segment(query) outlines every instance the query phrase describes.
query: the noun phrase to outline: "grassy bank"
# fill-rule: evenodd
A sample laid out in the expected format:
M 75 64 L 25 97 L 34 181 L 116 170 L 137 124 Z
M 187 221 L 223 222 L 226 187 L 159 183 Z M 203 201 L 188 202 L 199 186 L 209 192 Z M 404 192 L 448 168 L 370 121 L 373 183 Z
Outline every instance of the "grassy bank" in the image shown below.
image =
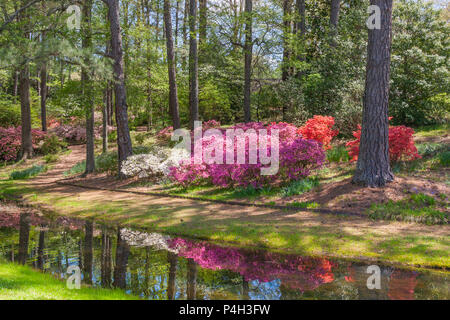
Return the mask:
M 0 262 L 0 300 L 134 300 L 138 298 L 126 294 L 120 290 L 97 289 L 95 288 L 83 287 L 79 290 L 71 290 L 66 287 L 66 283 L 55 278 L 48 274 L 43 274 L 26 266 L 22 266 L 10 263 L 4 263 Z
M 448 226 L 425 226 L 396 222 L 374 222 L 364 218 L 335 216 L 322 214 L 256 208 L 245 208 L 237 206 L 227 207 L 212 203 L 154 197 L 76 188 L 67 188 L 60 186 L 50 189 L 33 189 L 25 182 L 15 182 L 0 180 L 0 192 L 9 196 L 23 194 L 28 202 L 40 205 L 59 215 L 82 218 L 93 218 L 100 222 L 147 229 L 174 235 L 203 238 L 222 243 L 226 242 L 241 246 L 251 246 L 307 255 L 323 255 L 346 258 L 379 260 L 384 262 L 418 266 L 450 268 L 450 244 Z

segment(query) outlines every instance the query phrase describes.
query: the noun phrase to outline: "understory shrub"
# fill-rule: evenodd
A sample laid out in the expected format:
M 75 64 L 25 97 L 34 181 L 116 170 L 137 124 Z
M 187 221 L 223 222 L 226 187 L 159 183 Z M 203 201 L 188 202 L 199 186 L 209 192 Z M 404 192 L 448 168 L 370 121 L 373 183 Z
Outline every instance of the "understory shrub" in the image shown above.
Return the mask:
M 449 167 L 450 165 L 450 151 L 448 151 L 439 154 L 439 159 L 440 163 L 442 166 Z
M 298 130 L 302 137 L 306 139 L 312 139 L 320 142 L 325 150 L 331 149 L 331 141 L 334 137 L 338 135 L 339 131 L 332 129 L 335 123 L 334 117 L 329 116 L 325 116 L 315 115 L 313 118 L 308 120 L 305 125 Z
M 36 176 L 37 175 L 46 171 L 47 171 L 48 167 L 43 165 L 33 165 L 33 166 L 24 170 L 11 172 L 10 177 L 11 180 L 20 180 L 25 179 Z
M 317 177 L 309 177 L 304 179 L 292 182 L 287 186 L 281 189 L 281 196 L 284 197 L 288 197 L 296 195 L 299 195 L 309 191 L 319 186 L 319 181 Z
M 42 145 L 40 147 L 40 151 L 43 155 L 54 154 L 61 152 L 63 149 L 67 148 L 67 143 L 59 138 L 55 135 L 51 134 L 52 135 L 47 135 L 43 141 Z
M 350 157 L 348 152 L 345 146 L 341 146 L 331 149 L 327 150 L 327 160 L 330 162 L 338 162 L 336 163 L 342 162 L 346 162 L 350 160 Z
M 5 128 L 0 127 L 0 161 L 15 161 L 19 154 L 21 147 L 21 126 L 17 127 Z M 43 141 L 46 136 L 46 133 L 40 130 L 32 129 L 32 141 L 34 149 L 38 149 L 39 142 Z
M 389 129 L 389 151 L 390 159 L 391 163 L 395 163 L 401 161 L 411 161 L 422 157 L 419 155 L 413 139 L 414 131 L 413 129 L 405 126 L 390 126 Z M 352 157 L 352 161 L 356 161 L 358 159 L 361 134 L 361 125 L 358 126 L 358 131 L 354 132 L 353 134 L 356 139 L 351 141 L 346 144 L 349 155 Z

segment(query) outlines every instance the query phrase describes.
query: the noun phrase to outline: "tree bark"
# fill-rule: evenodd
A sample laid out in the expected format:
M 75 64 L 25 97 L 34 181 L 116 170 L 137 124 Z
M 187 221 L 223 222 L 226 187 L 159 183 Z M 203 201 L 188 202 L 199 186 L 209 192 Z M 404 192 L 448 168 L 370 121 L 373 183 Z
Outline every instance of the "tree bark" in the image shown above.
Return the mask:
M 92 89 L 91 75 L 89 69 L 91 62 L 90 51 L 87 55 L 85 52 L 84 64 L 81 75 L 82 87 L 82 98 L 84 103 L 86 119 L 86 167 L 85 174 L 89 174 L 95 171 L 94 137 L 94 105 Z M 82 47 L 89 51 L 92 47 L 92 28 L 91 24 L 92 16 L 92 0 L 84 0 L 82 16 L 83 16 L 82 23 L 83 21 L 82 28 L 83 32 Z
M 195 300 L 196 298 L 197 277 L 198 269 L 197 271 L 197 266 L 196 262 L 192 259 L 188 259 L 187 264 L 187 299 L 190 300 Z
M 168 252 L 169 271 L 167 292 L 168 300 L 173 300 L 175 299 L 176 289 L 176 274 L 178 259 L 177 255 L 171 252 Z
M 244 77 L 244 122 L 251 122 L 251 84 L 252 62 L 253 41 L 252 38 L 252 0 L 245 0 L 245 39 L 244 52 L 245 56 Z
M 292 17 L 291 19 L 292 11 L 292 0 L 283 0 L 283 28 L 284 26 L 283 35 L 283 52 L 282 75 L 282 80 L 284 81 L 288 80 L 291 74 L 290 73 L 291 68 L 290 65 L 291 54 L 292 52 L 290 45 L 290 39 L 292 32 Z M 283 109 L 283 114 L 284 116 L 285 109 Z
M 381 29 L 377 29 L 369 30 L 368 43 L 368 52 L 363 113 L 362 130 L 359 156 L 357 164 L 357 168 L 353 180 L 355 183 L 371 187 L 381 187 L 394 180 L 389 161 L 388 120 L 390 65 L 392 10 L 392 0 L 371 0 L 371 5 L 376 5 L 380 7 L 381 11 Z
M 83 254 L 83 258 L 84 262 L 83 265 L 84 281 L 89 284 L 92 284 L 93 259 L 93 235 L 94 229 L 93 222 L 89 221 L 86 221 L 85 226 L 85 237 Z
M 119 178 L 125 178 L 121 172 L 122 164 L 128 157 L 132 155 L 132 146 L 128 123 L 128 118 L 126 98 L 126 91 L 124 77 L 124 66 L 122 46 L 122 38 L 120 28 L 118 0 L 107 0 L 108 9 L 108 14 L 110 23 L 112 54 L 114 61 L 114 67 L 115 107 L 115 111 L 117 131 L 118 157 Z
M 331 0 L 331 6 L 330 21 L 330 25 L 335 29 L 337 29 L 338 25 L 340 10 L 340 1 L 342 0 Z
M 301 62 L 305 60 L 304 55 L 304 51 L 306 31 L 306 13 L 305 0 L 297 0 L 296 4 L 297 16 L 296 31 L 297 37 L 297 41 L 301 41 L 304 45 L 299 48 L 301 48 L 297 54 L 296 52 L 297 60 Z M 296 78 L 301 79 L 304 73 L 302 70 L 297 70 L 296 73 Z
M 46 111 L 47 89 L 47 64 L 48 63 L 44 62 L 41 68 L 40 75 L 40 86 L 41 100 L 41 117 L 42 131 L 46 132 L 47 130 L 47 118 Z
M 126 241 L 121 238 L 121 230 L 119 227 L 117 236 L 116 259 L 116 265 L 114 271 L 114 279 L 113 286 L 122 289 L 126 289 L 126 275 L 128 263 L 128 259 L 130 251 L 129 246 Z
M 190 126 L 192 130 L 194 127 L 194 122 L 199 120 L 199 110 L 198 103 L 199 105 L 198 97 L 199 93 L 198 82 L 198 55 L 197 32 L 197 1 L 191 0 L 190 3 L 189 17 L 190 39 L 189 62 L 190 96 L 189 94 L 190 110 Z
M 102 287 L 107 288 L 111 288 L 111 283 L 112 253 L 112 243 L 111 238 L 108 234 L 106 228 L 103 228 L 102 233 L 102 240 L 101 263 L 101 283 Z
M 19 242 L 18 263 L 20 264 L 24 264 L 27 262 L 28 254 L 29 241 L 30 225 L 30 217 L 29 213 L 23 213 L 20 215 L 19 228 Z
M 169 108 L 171 115 L 173 128 L 175 130 L 180 128 L 179 108 L 177 88 L 176 75 L 176 71 L 174 49 L 171 18 L 170 11 L 170 0 L 164 0 L 164 17 L 166 37 L 167 49 L 168 77 L 169 75 Z
M 207 35 L 207 0 L 199 0 L 199 40 L 200 46 L 204 45 L 206 43 Z
M 44 270 L 45 261 L 44 257 L 45 243 L 45 232 L 44 230 L 40 230 L 39 234 L 38 249 L 37 256 L 38 254 L 37 261 L 37 268 L 41 270 Z M 43 228 L 43 226 L 40 227 Z
M 32 133 L 31 130 L 31 119 L 30 96 L 30 87 L 29 68 L 29 64 L 25 63 L 20 72 L 19 86 L 21 107 L 21 136 L 22 140 L 21 145 L 21 158 L 26 159 L 31 159 L 33 156 Z

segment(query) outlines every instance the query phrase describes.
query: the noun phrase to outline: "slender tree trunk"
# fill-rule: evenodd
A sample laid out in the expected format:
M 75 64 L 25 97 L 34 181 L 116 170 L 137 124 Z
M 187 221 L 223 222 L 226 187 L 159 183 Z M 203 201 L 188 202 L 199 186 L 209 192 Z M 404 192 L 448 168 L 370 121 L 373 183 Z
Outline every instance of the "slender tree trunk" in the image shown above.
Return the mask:
M 283 42 L 283 53 L 282 76 L 282 80 L 285 81 L 290 77 L 290 67 L 291 51 L 290 38 L 292 34 L 292 16 L 291 18 L 292 12 L 292 0 L 283 0 L 283 28 L 284 26 L 283 35 L 284 33 Z M 283 108 L 283 117 L 285 111 Z
M 102 231 L 102 241 L 101 264 L 101 283 L 102 287 L 107 288 L 111 287 L 111 270 L 112 263 L 111 265 L 112 257 L 111 259 L 112 249 L 112 243 L 111 238 L 108 234 L 105 228 Z
M 191 0 L 190 2 L 189 19 L 190 39 L 189 62 L 190 96 L 189 94 L 190 110 L 190 126 L 192 130 L 194 127 L 194 122 L 199 120 L 199 110 L 198 103 L 199 105 L 198 97 L 199 93 L 198 82 L 198 55 L 197 32 L 197 1 Z
M 187 31 L 188 33 L 189 15 L 189 11 L 190 5 L 189 0 L 185 0 L 184 14 L 183 19 L 183 26 L 182 30 L 183 34 L 183 44 L 186 49 L 188 45 L 188 38 Z M 186 70 L 187 60 L 185 55 L 184 54 L 182 61 L 182 68 L 184 72 Z
M 21 113 L 21 135 L 22 139 L 21 146 L 21 158 L 25 159 L 29 159 L 33 157 L 32 133 L 31 132 L 31 119 L 30 96 L 30 91 L 29 67 L 28 63 L 25 63 L 20 72 L 20 86 L 19 84 L 20 91 Z
M 177 64 L 178 58 L 178 44 L 179 26 L 179 20 L 180 4 L 180 0 L 176 0 L 176 6 L 175 25 L 175 65 Z
M 47 64 L 48 63 L 44 62 L 41 68 L 40 77 L 40 88 L 41 98 L 41 119 L 42 129 L 45 133 L 47 130 L 47 119 L 46 110 L 47 90 Z
M 29 242 L 30 224 L 30 217 L 29 213 L 23 213 L 20 215 L 19 228 L 19 246 L 18 259 L 18 263 L 23 264 L 27 263 L 28 253 Z
M 89 221 L 86 221 L 85 226 L 85 237 L 83 254 L 84 264 L 83 263 L 84 269 L 83 268 L 84 277 L 84 281 L 89 284 L 92 284 L 93 259 L 93 235 L 94 229 L 93 222 Z
M 192 259 L 188 259 L 187 264 L 187 299 L 190 300 L 194 300 L 196 299 L 197 279 L 197 272 L 198 274 L 197 266 L 196 262 Z
M 302 46 L 300 46 L 299 50 L 300 51 L 296 53 L 297 55 L 297 60 L 301 62 L 305 60 L 304 57 L 304 51 L 306 31 L 306 17 L 305 10 L 306 12 L 305 4 L 305 0 L 297 0 L 296 6 L 297 14 L 297 26 L 296 24 L 297 41 L 302 41 Z M 302 78 L 303 74 L 302 70 L 297 70 L 296 76 L 299 80 L 300 79 Z
M 126 289 L 126 275 L 128 263 L 128 259 L 130 251 L 129 246 L 126 241 L 121 238 L 121 230 L 119 227 L 117 236 L 116 259 L 116 263 L 114 271 L 114 279 L 113 286 L 122 289 Z
M 388 120 L 389 90 L 390 72 L 391 33 L 392 15 L 392 0 L 371 0 L 371 5 L 376 5 L 380 7 L 381 11 L 381 29 L 377 29 L 369 30 L 368 45 L 368 52 L 362 126 L 362 130 L 359 156 L 357 164 L 357 168 L 353 180 L 355 183 L 372 187 L 381 187 L 394 180 L 389 161 Z
M 108 150 L 108 121 L 109 117 L 108 112 L 109 112 L 108 97 L 108 87 L 106 87 L 104 93 L 104 98 L 102 112 L 102 150 L 105 154 Z
M 168 74 L 169 78 L 169 108 L 171 115 L 173 127 L 175 130 L 180 128 L 179 108 L 177 88 L 176 77 L 176 71 L 173 40 L 172 33 L 172 27 L 170 11 L 170 0 L 164 0 L 164 17 L 166 37 L 167 49 Z
M 16 102 L 16 99 L 18 95 L 19 79 L 19 71 L 16 70 L 18 69 L 14 69 L 13 74 L 13 90 L 14 102 Z
M 147 73 L 147 91 L 147 112 L 148 116 L 147 123 L 147 131 L 150 131 L 153 125 L 152 99 L 152 85 L 151 81 L 152 77 L 151 64 L 151 48 L 150 50 L 151 39 L 147 39 L 146 48 Z M 146 6 L 146 28 L 150 28 L 151 21 L 150 14 L 150 8 L 148 0 Z
M 86 118 L 86 167 L 85 174 L 89 174 L 95 171 L 94 137 L 94 106 L 92 88 L 91 74 L 89 70 L 89 67 L 91 63 L 91 58 L 90 54 L 85 56 L 81 74 L 82 88 L 82 100 L 84 103 Z M 82 45 L 83 49 L 90 50 L 92 47 L 92 28 L 91 24 L 92 14 L 92 0 L 84 0 L 82 15 L 83 16 L 82 23 L 83 21 L 82 27 L 83 33 Z
M 338 25 L 340 10 L 340 4 L 341 0 L 331 0 L 331 6 L 330 21 L 330 25 L 335 29 L 339 28 L 338 27 Z
M 108 8 L 108 14 L 109 18 L 112 43 L 112 56 L 114 57 L 115 101 L 115 111 L 117 130 L 117 134 L 118 152 L 119 156 L 118 161 L 119 173 L 119 177 L 123 178 L 124 176 L 121 172 L 122 164 L 128 157 L 132 155 L 132 146 L 128 123 L 128 118 L 126 98 L 126 91 L 124 77 L 124 66 L 122 46 L 122 38 L 120 28 L 118 0 L 107 0 Z
M 199 0 L 199 42 L 201 48 L 206 42 L 207 36 L 207 0 Z
M 175 299 L 176 289 L 176 274 L 178 259 L 177 255 L 171 252 L 168 252 L 169 271 L 168 282 L 167 296 L 168 300 L 173 300 Z
M 45 260 L 44 260 L 45 240 L 45 232 L 44 230 L 40 230 L 39 235 L 38 247 L 37 268 L 41 270 L 44 270 Z M 40 227 L 43 228 L 43 226 Z
M 245 0 L 245 44 L 244 48 L 245 54 L 245 64 L 244 71 L 245 75 L 244 86 L 244 122 L 251 122 L 251 84 L 252 62 L 253 41 L 252 38 L 252 0 Z

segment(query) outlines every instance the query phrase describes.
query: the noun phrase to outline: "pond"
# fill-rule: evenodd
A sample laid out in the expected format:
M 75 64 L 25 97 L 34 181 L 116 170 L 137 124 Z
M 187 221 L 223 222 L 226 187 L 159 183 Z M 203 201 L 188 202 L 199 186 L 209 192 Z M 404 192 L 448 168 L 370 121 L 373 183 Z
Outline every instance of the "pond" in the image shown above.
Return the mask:
M 379 289 L 369 289 L 367 285 L 369 263 L 323 258 L 317 258 L 259 250 L 252 250 L 220 246 L 204 241 L 198 241 L 117 227 L 113 228 L 87 221 L 75 220 L 60 217 L 52 221 L 30 214 L 4 215 L 0 214 L 0 257 L 9 261 L 22 262 L 62 279 L 68 279 L 68 266 L 78 266 L 82 272 L 82 281 L 93 286 L 109 288 L 118 287 L 129 293 L 153 300 L 182 299 L 230 299 L 245 300 L 286 299 L 290 300 L 303 299 L 449 299 L 449 274 L 444 272 L 431 272 L 427 270 L 414 271 L 388 266 L 379 265 L 381 273 Z

